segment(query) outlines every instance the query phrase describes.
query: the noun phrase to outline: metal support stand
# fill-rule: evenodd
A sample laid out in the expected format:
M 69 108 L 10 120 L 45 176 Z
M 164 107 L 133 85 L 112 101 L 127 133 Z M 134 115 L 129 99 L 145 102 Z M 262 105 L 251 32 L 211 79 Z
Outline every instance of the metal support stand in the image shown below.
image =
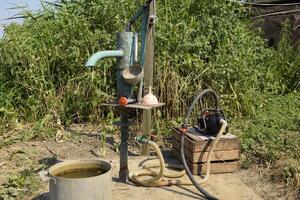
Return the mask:
M 119 177 L 120 181 L 125 182 L 129 181 L 128 180 L 129 171 L 128 170 L 128 146 L 129 130 L 129 126 L 128 117 L 127 113 L 126 108 L 121 108 L 121 129 L 120 127 L 121 132 L 121 136 L 120 153 L 120 164 Z
M 151 109 L 157 107 L 164 105 L 162 102 L 155 105 L 145 105 L 141 104 L 141 100 L 143 88 L 143 83 L 145 81 L 144 94 L 149 92 L 149 89 L 153 84 L 154 48 L 154 25 L 156 16 L 155 15 L 155 0 L 147 0 L 145 4 L 143 5 L 129 22 L 126 28 L 126 32 L 119 33 L 117 36 L 117 50 L 105 51 L 101 51 L 94 54 L 89 58 L 86 64 L 86 67 L 95 67 L 98 61 L 105 58 L 111 58 L 113 57 L 118 59 L 116 65 L 116 75 L 117 101 L 121 98 L 134 99 L 133 94 L 133 85 L 125 81 L 122 72 L 137 61 L 136 56 L 137 51 L 132 50 L 138 45 L 134 41 L 134 37 L 135 33 L 131 32 L 131 27 L 137 20 L 142 15 L 142 32 L 141 30 L 142 41 L 140 59 L 141 66 L 144 67 L 144 80 L 141 81 L 137 98 L 138 102 L 134 104 L 129 104 L 124 107 L 115 102 L 108 103 L 102 105 L 113 106 L 120 106 L 120 122 L 116 123 L 120 126 L 121 137 L 120 154 L 120 166 L 119 177 L 121 182 L 128 182 L 128 145 L 129 129 L 128 110 L 129 108 L 142 109 L 144 110 L 143 115 L 143 130 L 144 134 L 149 136 L 151 133 Z M 147 154 L 147 149 L 145 154 Z
M 124 56 L 118 59 L 116 66 L 117 93 L 117 98 L 119 99 L 121 97 L 131 98 L 133 93 L 132 89 L 133 87 L 125 81 L 122 75 L 122 71 L 127 67 L 131 65 L 133 61 L 133 57 L 132 46 L 133 42 L 134 34 L 133 32 L 125 32 L 117 34 L 117 48 L 124 51 Z M 119 178 L 121 182 L 128 182 L 128 145 L 129 129 L 128 116 L 128 112 L 127 108 L 120 107 L 120 122 L 121 120 L 120 127 L 121 136 L 120 155 L 120 163 Z

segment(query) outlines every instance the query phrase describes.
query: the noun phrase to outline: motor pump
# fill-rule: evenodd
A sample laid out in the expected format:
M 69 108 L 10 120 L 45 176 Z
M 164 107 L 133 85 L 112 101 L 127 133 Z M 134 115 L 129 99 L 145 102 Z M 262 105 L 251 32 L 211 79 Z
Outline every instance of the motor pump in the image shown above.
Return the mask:
M 219 123 L 221 119 L 226 120 L 226 118 L 223 111 L 220 109 L 207 109 L 203 110 L 198 118 L 198 125 L 197 130 L 203 134 L 210 135 L 217 135 L 221 128 L 221 124 Z M 226 134 L 228 130 L 226 129 L 227 130 L 223 133 Z

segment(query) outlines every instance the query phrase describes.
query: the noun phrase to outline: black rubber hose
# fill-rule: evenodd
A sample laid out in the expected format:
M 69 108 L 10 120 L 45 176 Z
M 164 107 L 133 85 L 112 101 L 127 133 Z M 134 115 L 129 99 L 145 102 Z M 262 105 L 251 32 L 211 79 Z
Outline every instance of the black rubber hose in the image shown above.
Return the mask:
M 217 198 L 211 195 L 204 189 L 199 185 L 197 181 L 192 174 L 188 166 L 187 165 L 185 156 L 184 151 L 184 145 L 185 137 L 182 133 L 181 140 L 181 154 L 182 162 L 184 166 L 186 172 L 189 178 L 194 185 L 198 190 L 200 192 L 209 200 L 218 200 Z
M 189 107 L 185 116 L 184 122 L 184 126 L 187 126 L 188 124 L 189 118 L 194 108 L 198 101 L 202 98 L 207 94 L 211 93 L 213 95 L 215 103 L 215 109 L 219 109 L 219 99 L 217 94 L 211 89 L 206 89 L 202 91 L 193 101 L 190 107 Z
M 186 135 L 182 134 L 181 139 L 181 154 L 182 162 L 184 166 L 186 172 L 189 178 L 194 185 L 198 190 L 201 193 L 209 200 L 218 200 L 217 198 L 211 195 L 204 189 L 199 185 L 197 181 L 192 174 L 188 166 L 187 165 L 185 156 L 184 151 L 184 146 L 185 136 Z M 219 109 L 219 99 L 217 94 L 211 89 L 206 89 L 200 93 L 194 100 L 191 105 L 188 109 L 184 120 L 183 128 L 188 128 L 188 122 L 191 114 L 195 106 L 199 100 L 199 99 L 203 98 L 206 94 L 210 93 L 213 95 L 215 102 L 215 108 L 218 109 Z

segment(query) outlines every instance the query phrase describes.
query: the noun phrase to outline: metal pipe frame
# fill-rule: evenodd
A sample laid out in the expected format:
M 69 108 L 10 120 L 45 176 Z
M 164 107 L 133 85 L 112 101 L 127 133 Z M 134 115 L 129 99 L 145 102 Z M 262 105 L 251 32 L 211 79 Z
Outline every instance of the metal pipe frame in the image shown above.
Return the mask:
M 145 9 L 149 7 L 149 5 L 155 0 L 147 0 L 141 8 L 137 11 L 135 15 L 131 18 L 126 27 L 126 32 L 131 31 L 131 27 L 136 21 L 145 11 Z
M 107 51 L 101 51 L 96 53 L 89 58 L 86 64 L 86 67 L 91 67 L 95 66 L 99 60 L 112 57 L 118 58 L 116 64 L 117 98 L 124 97 L 130 100 L 133 96 L 133 86 L 127 83 L 124 79 L 122 75 L 123 70 L 133 64 L 134 60 L 134 44 L 135 46 L 134 37 L 135 33 L 130 32 L 131 26 L 141 15 L 142 17 L 142 25 L 141 36 L 142 40 L 140 56 L 140 65 L 150 72 L 145 79 L 145 85 L 148 89 L 151 84 L 152 86 L 153 72 L 153 61 L 154 57 L 153 32 L 154 25 L 152 17 L 156 13 L 153 13 L 153 8 L 155 8 L 155 0 L 148 0 L 138 11 L 130 21 L 127 26 L 126 31 L 117 35 L 117 50 Z M 128 152 L 129 124 L 128 108 L 120 107 L 120 121 L 121 119 L 120 128 L 121 135 L 120 156 L 120 164 L 119 177 L 120 181 L 125 183 L 128 182 L 128 178 L 129 174 L 128 169 Z M 149 120 L 144 122 L 144 127 L 145 135 L 149 135 L 151 130 L 151 112 L 143 112 L 148 115 L 143 120 Z M 143 80 L 141 80 L 139 89 L 138 98 L 140 101 L 141 99 L 143 88 Z
M 124 55 L 124 51 L 122 50 L 110 50 L 106 51 L 100 51 L 92 55 L 88 60 L 85 65 L 85 66 L 89 68 L 89 67 L 93 67 L 96 66 L 96 65 L 98 61 L 103 59 L 106 58 L 123 57 Z

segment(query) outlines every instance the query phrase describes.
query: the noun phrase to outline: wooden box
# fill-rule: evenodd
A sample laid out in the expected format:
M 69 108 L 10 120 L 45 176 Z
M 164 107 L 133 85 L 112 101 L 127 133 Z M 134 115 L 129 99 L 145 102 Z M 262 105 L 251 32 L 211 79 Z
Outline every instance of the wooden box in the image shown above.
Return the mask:
M 211 173 L 227 173 L 236 171 L 240 169 L 240 165 L 239 161 L 241 149 L 241 144 L 239 139 L 234 135 L 228 133 L 228 134 L 222 136 L 215 149 L 211 159 Z M 194 128 L 191 127 L 186 134 L 185 143 L 185 156 L 187 160 L 187 163 L 191 170 L 194 175 L 198 174 L 205 174 L 207 157 L 213 140 L 216 137 L 201 134 Z M 180 149 L 180 141 L 181 135 L 178 129 L 174 129 L 173 133 L 172 142 L 173 147 L 172 150 L 173 155 L 181 162 Z

